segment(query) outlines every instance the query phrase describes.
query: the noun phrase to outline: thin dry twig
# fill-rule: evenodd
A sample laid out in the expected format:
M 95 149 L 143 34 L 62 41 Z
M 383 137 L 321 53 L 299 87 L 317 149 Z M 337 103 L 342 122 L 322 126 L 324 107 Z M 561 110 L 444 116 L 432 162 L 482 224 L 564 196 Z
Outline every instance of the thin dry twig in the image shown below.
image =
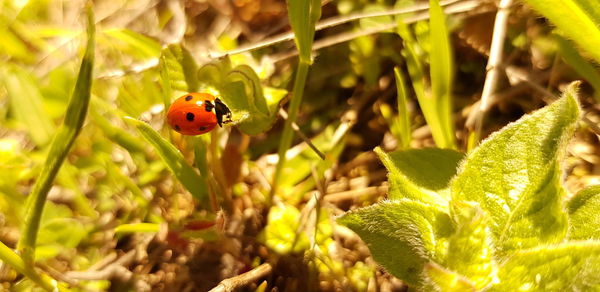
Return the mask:
M 488 108 L 492 96 L 497 90 L 499 78 L 501 74 L 501 70 L 499 67 L 502 62 L 502 55 L 506 34 L 507 22 L 513 0 L 501 0 L 495 20 L 493 36 L 490 51 L 490 56 L 486 67 L 487 73 L 481 98 L 475 123 L 475 142 L 480 140 L 484 115 Z
M 384 16 L 388 16 L 418 12 L 428 10 L 429 6 L 426 2 L 422 4 L 416 4 L 410 7 L 383 11 L 358 13 L 342 16 L 334 17 L 319 21 L 315 26 L 315 30 L 318 31 L 353 21 L 368 18 Z M 264 40 L 258 43 L 249 44 L 233 50 L 222 52 L 209 54 L 211 58 L 219 58 L 224 56 L 238 54 L 270 46 L 281 42 L 294 40 L 294 32 L 287 32 Z M 460 0 L 447 0 L 440 3 L 443 7 L 449 5 L 462 1 Z
M 222 281 L 214 288 L 208 292 L 230 292 L 254 282 L 266 276 L 272 272 L 272 267 L 269 263 L 265 263 L 245 273 L 226 279 Z
M 315 41 L 312 50 L 316 51 L 320 49 L 349 41 L 353 39 L 378 33 L 396 28 L 398 23 L 392 22 L 371 28 L 354 31 L 345 32 Z M 446 14 L 454 14 L 473 11 L 472 10 L 480 5 L 480 1 L 476 0 L 471 1 L 464 1 L 448 5 L 444 10 Z M 402 20 L 406 23 L 409 24 L 428 19 L 430 14 L 426 11 L 410 16 Z M 295 56 L 299 53 L 295 50 L 271 56 L 270 59 L 273 62 L 278 62 Z
M 296 133 L 322 160 L 325 160 L 325 156 L 310 140 L 300 129 L 298 125 L 294 122 L 292 122 L 292 128 Z M 282 108 L 280 108 L 279 113 L 280 117 L 281 115 L 284 120 L 287 120 L 288 116 L 286 111 Z

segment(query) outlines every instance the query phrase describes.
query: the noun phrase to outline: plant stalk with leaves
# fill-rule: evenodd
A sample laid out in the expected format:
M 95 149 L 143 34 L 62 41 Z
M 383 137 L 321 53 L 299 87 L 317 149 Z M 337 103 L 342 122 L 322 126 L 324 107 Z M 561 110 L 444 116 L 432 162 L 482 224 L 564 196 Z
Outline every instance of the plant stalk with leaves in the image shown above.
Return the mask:
M 295 122 L 301 102 L 308 73 L 309 68 L 312 63 L 312 46 L 314 38 L 315 29 L 315 25 L 321 15 L 321 2 L 318 0 L 288 0 L 288 10 L 291 27 L 295 34 L 295 38 L 296 46 L 299 52 L 299 60 L 290 103 L 288 111 L 288 117 L 285 122 L 283 131 L 278 150 L 279 159 L 275 170 L 271 192 L 272 196 L 276 193 L 279 180 L 286 161 L 286 154 L 291 145 L 293 137 L 292 123 Z

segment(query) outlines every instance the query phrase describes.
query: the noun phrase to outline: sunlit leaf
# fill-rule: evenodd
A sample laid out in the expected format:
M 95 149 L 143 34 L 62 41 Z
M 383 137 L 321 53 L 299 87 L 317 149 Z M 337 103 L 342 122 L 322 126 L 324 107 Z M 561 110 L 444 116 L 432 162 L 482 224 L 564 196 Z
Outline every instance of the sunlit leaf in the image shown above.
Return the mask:
M 451 209 L 453 217 L 457 223 L 456 231 L 450 238 L 448 242 L 448 249 L 446 257 L 443 263 L 447 269 L 458 272 L 466 278 L 476 289 L 481 289 L 493 280 L 496 274 L 497 270 L 496 264 L 493 255 L 492 237 L 488 225 L 488 216 L 476 205 L 465 203 L 454 203 Z
M 448 237 L 454 230 L 449 216 L 435 207 L 411 200 L 402 199 L 397 201 L 387 201 L 372 206 L 351 211 L 339 218 L 338 222 L 348 227 L 358 234 L 367 244 L 374 259 L 392 274 L 413 285 L 420 285 L 424 265 L 431 260 L 440 260 L 441 255 L 438 251 L 444 247 Z
M 569 238 L 574 239 L 579 239 L 583 240 L 588 239 L 600 239 L 600 218 L 599 214 L 600 206 L 600 185 L 595 185 L 586 188 L 578 193 L 568 201 L 569 220 L 570 224 Z
M 499 281 L 485 291 L 598 291 L 600 287 L 600 242 L 589 242 L 562 243 L 557 245 L 541 246 L 536 248 L 520 251 L 510 257 L 501 267 L 498 274 Z
M 403 150 L 386 154 L 380 148 L 376 148 L 375 151 L 388 171 L 388 180 L 390 184 L 390 190 L 388 196 L 391 200 L 405 198 L 423 202 L 429 204 L 433 204 L 442 206 L 447 205 L 448 195 L 441 191 L 448 187 L 450 180 L 456 173 L 459 161 L 463 158 L 463 154 L 453 150 L 436 148 Z
M 466 278 L 458 273 L 454 272 L 432 262 L 425 266 L 425 272 L 424 272 L 427 277 L 428 282 L 424 290 L 440 291 L 449 292 L 460 292 L 477 291 L 475 285 Z
M 567 217 L 562 208 L 565 191 L 560 183 L 561 172 L 558 162 L 565 150 L 565 142 L 572 134 L 579 117 L 579 109 L 575 94 L 576 85 L 570 85 L 563 97 L 551 105 L 529 115 L 493 134 L 468 155 L 455 180 L 451 183 L 452 199 L 460 201 L 473 201 L 479 203 L 482 209 L 491 216 L 490 228 L 495 238 L 496 249 L 504 252 L 519 248 L 532 247 L 542 243 L 556 243 L 563 239 L 567 230 Z

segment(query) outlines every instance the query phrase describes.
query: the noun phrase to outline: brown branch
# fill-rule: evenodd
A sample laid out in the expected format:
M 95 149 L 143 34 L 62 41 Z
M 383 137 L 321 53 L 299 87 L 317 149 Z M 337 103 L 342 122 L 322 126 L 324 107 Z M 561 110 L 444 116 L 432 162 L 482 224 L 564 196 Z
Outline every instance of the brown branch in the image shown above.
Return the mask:
M 480 140 L 484 115 L 488 108 L 491 100 L 497 89 L 499 78 L 501 74 L 501 70 L 499 66 L 502 62 L 502 54 L 506 33 L 508 17 L 510 12 L 509 8 L 512 4 L 512 0 L 501 0 L 495 20 L 493 36 L 488 63 L 486 67 L 487 72 L 483 90 L 476 118 L 474 131 L 477 143 Z
M 222 281 L 214 288 L 208 292 L 229 292 L 234 291 L 239 288 L 245 286 L 262 278 L 266 276 L 272 272 L 272 267 L 269 263 L 265 263 L 245 273 L 226 279 Z

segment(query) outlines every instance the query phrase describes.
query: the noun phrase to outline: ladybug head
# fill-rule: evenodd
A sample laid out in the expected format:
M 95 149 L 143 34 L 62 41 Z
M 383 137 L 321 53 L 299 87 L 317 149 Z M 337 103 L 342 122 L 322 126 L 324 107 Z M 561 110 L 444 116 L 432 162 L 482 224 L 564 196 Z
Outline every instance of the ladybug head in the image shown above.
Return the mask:
M 222 127 L 222 124 L 232 122 L 231 118 L 232 114 L 229 108 L 218 98 L 214 99 L 215 105 L 215 114 L 216 112 L 217 121 L 220 127 Z M 225 117 L 225 120 L 222 118 Z

